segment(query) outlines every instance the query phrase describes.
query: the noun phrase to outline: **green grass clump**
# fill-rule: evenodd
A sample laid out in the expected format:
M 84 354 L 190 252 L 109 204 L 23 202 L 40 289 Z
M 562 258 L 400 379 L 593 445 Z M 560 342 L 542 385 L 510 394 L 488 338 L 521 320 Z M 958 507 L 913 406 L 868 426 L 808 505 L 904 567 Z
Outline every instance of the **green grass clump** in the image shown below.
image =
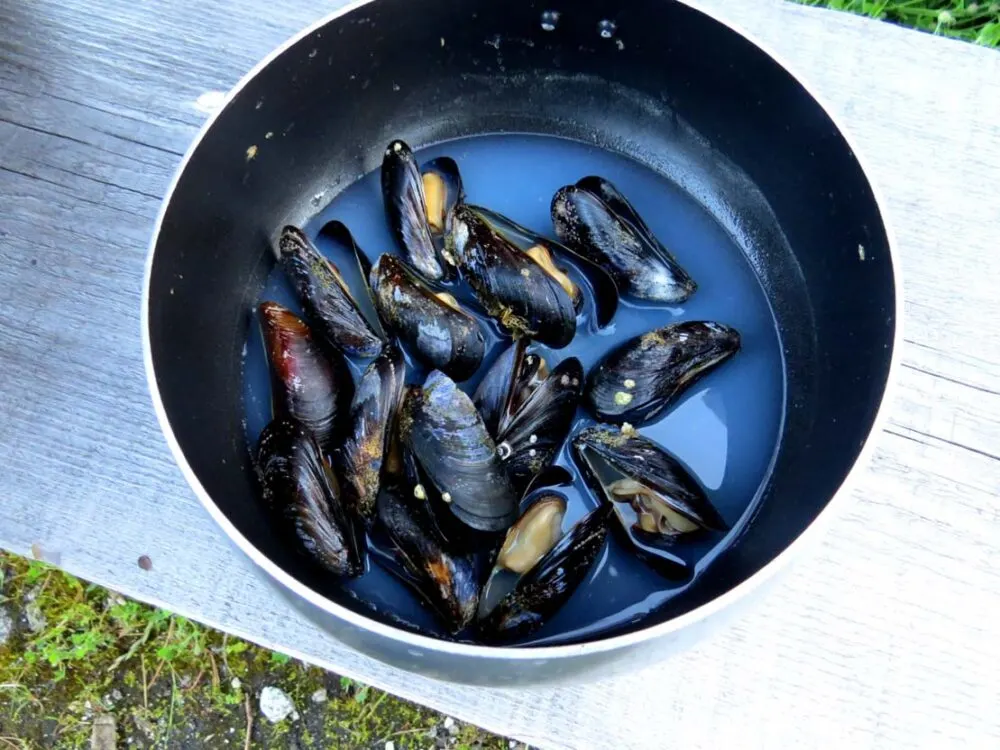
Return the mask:
M 120 747 L 141 748 L 372 748 L 382 750 L 391 739 L 398 750 L 432 747 L 444 717 L 383 692 L 210 629 L 182 617 L 129 600 L 52 567 L 0 552 L 0 608 L 17 622 L 13 633 L 0 648 L 0 749 L 88 748 L 94 717 L 104 712 L 115 716 Z M 258 697 L 265 684 L 280 687 L 292 698 L 300 717 L 271 725 L 259 713 Z M 506 741 L 468 725 L 461 727 L 463 747 L 490 750 L 507 749 Z M 310 697 L 322 688 L 328 699 L 318 704 Z
M 793 0 L 802 4 L 852 12 L 945 36 L 961 39 L 990 47 L 1000 47 L 1000 2 L 994 0 Z

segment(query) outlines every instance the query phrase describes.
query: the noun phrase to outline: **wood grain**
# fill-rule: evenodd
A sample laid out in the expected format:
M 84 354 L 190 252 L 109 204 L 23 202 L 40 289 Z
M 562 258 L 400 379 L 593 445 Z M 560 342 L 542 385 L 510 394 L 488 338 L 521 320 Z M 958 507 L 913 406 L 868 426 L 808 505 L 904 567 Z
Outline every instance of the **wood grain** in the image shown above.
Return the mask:
M 996 746 L 1000 740 L 1000 647 L 994 622 L 1000 607 L 1000 276 L 996 239 L 1000 208 L 995 192 L 1000 167 L 1000 54 L 836 13 L 759 0 L 703 0 L 703 5 L 750 31 L 786 60 L 848 126 L 885 197 L 906 274 L 905 361 L 889 423 L 853 506 L 834 523 L 822 546 L 783 577 L 754 609 L 686 654 L 613 682 L 512 692 L 451 686 L 396 672 L 347 650 L 293 613 L 215 528 L 173 466 L 150 407 L 142 368 L 138 315 L 144 254 L 160 195 L 205 114 L 195 104 L 206 91 L 226 90 L 261 57 L 290 34 L 331 9 L 328 2 L 297 0 L 275 13 L 263 2 L 163 3 L 0 0 L 0 322 L 0 545 L 26 555 L 37 544 L 44 557 L 88 579 L 337 670 L 451 714 L 547 748 L 835 747 Z M 138 556 L 149 555 L 153 569 L 140 570 Z

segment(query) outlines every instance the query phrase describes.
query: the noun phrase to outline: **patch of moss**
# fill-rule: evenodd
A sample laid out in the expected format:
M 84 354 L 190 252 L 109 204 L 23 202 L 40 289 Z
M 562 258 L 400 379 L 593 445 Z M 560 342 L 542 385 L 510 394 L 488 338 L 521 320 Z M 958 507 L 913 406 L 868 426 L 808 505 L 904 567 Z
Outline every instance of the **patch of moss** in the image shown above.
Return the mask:
M 187 749 L 245 747 L 247 727 L 251 726 L 251 748 L 383 748 L 391 740 L 398 750 L 435 748 L 433 735 L 444 719 L 440 715 L 377 690 L 204 627 L 185 618 L 126 599 L 45 564 L 0 552 L 0 605 L 15 621 L 14 631 L 0 650 L 0 735 L 11 748 L 88 748 L 93 717 L 103 712 L 115 715 L 120 747 Z M 266 684 L 282 688 L 294 702 L 300 718 L 271 724 L 259 712 L 258 695 Z M 448 746 L 506 750 L 507 742 L 466 724 Z M 322 687 L 328 699 L 316 704 L 311 697 Z M 29 628 L 26 613 L 30 607 L 35 631 Z

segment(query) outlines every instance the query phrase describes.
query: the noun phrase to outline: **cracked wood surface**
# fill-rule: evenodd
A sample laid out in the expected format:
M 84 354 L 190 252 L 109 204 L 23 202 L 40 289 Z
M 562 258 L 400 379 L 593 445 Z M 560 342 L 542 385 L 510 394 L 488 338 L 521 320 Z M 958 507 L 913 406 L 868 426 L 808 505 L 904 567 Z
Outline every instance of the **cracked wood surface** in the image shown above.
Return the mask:
M 342 672 L 493 730 L 543 746 L 575 748 L 846 746 L 868 748 L 1000 744 L 1000 646 L 994 621 L 1000 608 L 1000 262 L 998 252 L 1000 148 L 1000 54 L 849 16 L 768 0 L 703 0 L 702 5 L 748 30 L 788 62 L 849 126 L 886 200 L 905 275 L 905 341 L 896 400 L 869 471 L 819 547 L 785 574 L 756 606 L 688 652 L 624 678 L 571 687 L 510 691 L 456 687 L 400 673 L 347 650 L 290 610 L 217 530 L 172 463 L 151 409 L 140 359 L 139 300 L 145 251 L 161 194 L 205 115 L 196 104 L 200 94 L 229 88 L 254 63 L 290 35 L 332 9 L 330 3 L 302 0 L 276 7 L 256 0 L 162 3 L 0 0 L 0 418 L 0 545 L 28 556 L 32 550 L 80 576 Z M 139 555 L 151 557 L 151 571 L 139 569 Z

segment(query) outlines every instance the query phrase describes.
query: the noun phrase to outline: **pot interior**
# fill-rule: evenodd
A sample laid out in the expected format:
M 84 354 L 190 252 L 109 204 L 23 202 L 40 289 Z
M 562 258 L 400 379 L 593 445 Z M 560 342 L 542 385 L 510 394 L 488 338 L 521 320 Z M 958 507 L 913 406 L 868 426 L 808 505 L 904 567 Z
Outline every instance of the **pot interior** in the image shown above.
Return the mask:
M 196 146 L 170 198 L 156 242 L 149 293 L 149 340 L 159 394 L 184 458 L 209 497 L 260 552 L 326 597 L 370 616 L 435 633 L 434 621 L 395 580 L 374 573 L 359 591 L 376 612 L 339 584 L 312 572 L 277 538 L 257 499 L 247 446 L 268 418 L 263 363 L 251 310 L 261 296 L 291 302 L 273 271 L 272 238 L 286 222 L 317 230 L 326 219 L 342 218 L 372 256 L 392 248 L 378 201 L 377 171 L 387 142 L 400 137 L 425 156 L 450 154 L 462 168 L 469 197 L 548 234 L 547 201 L 556 188 L 593 172 L 617 183 L 700 283 L 699 294 L 679 310 L 625 309 L 614 341 L 680 319 L 717 319 L 741 329 L 745 346 L 729 371 L 695 389 L 651 434 L 695 470 L 722 511 L 739 520 L 724 544 L 690 551 L 699 573 L 683 586 L 664 580 L 614 546 L 589 583 L 532 643 L 557 643 L 593 639 L 663 621 L 717 597 L 769 563 L 821 513 L 858 457 L 883 394 L 894 340 L 895 282 L 886 235 L 868 180 L 837 128 L 803 87 L 768 56 L 733 31 L 678 2 L 583 2 L 561 11 L 531 3 L 464 3 L 428 0 L 417 15 L 405 0 L 376 0 L 328 23 L 285 50 L 240 90 Z M 574 354 L 590 366 L 606 345 L 591 337 Z

